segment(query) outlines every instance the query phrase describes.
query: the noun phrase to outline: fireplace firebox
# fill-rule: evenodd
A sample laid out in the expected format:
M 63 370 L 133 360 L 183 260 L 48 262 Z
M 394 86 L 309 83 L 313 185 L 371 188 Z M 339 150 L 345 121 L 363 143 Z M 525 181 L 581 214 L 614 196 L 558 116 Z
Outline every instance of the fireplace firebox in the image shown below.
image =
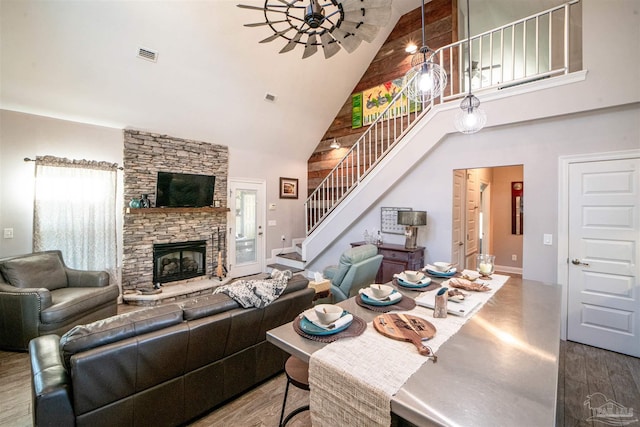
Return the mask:
M 206 240 L 193 241 L 177 243 L 159 244 L 154 244 L 153 249 L 154 270 L 153 279 L 154 283 L 164 283 L 198 277 L 206 274 Z

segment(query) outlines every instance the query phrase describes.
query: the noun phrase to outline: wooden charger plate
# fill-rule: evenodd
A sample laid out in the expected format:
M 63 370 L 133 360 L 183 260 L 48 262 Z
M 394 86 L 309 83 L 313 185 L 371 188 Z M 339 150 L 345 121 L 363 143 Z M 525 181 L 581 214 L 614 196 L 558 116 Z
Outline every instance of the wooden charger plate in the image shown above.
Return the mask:
M 431 349 L 423 344 L 423 339 L 430 339 L 435 336 L 436 330 L 434 325 L 422 318 L 407 314 L 386 313 L 378 316 L 373 320 L 374 327 L 378 332 L 387 337 L 398 340 L 412 342 L 417 348 L 420 354 L 427 356 L 433 356 L 435 361 L 435 357 L 432 353 Z

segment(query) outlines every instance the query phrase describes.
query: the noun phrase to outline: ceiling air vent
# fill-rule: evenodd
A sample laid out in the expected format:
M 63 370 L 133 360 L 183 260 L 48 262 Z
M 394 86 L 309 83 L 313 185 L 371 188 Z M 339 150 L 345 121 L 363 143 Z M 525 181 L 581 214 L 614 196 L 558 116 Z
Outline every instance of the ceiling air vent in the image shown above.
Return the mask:
M 138 57 L 149 61 L 156 62 L 157 60 L 158 53 L 155 51 L 145 48 L 140 47 L 138 51 Z

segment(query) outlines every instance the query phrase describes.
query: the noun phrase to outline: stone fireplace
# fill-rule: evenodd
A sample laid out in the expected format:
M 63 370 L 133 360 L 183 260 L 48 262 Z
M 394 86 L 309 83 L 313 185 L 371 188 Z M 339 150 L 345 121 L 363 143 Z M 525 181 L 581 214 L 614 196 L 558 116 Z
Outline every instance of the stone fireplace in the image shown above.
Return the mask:
M 218 230 L 226 230 L 227 214 L 228 147 L 219 145 L 130 130 L 124 130 L 124 186 L 125 208 L 123 224 L 123 257 L 122 280 L 124 293 L 153 290 L 156 282 L 165 283 L 163 294 L 174 285 L 188 284 L 215 276 Z M 212 175 L 216 176 L 214 192 L 215 207 L 193 208 L 155 208 L 155 191 L 158 171 Z M 183 270 L 177 277 L 171 273 L 164 277 L 158 277 L 157 263 L 153 264 L 159 248 L 165 248 L 169 245 L 179 246 L 187 242 L 198 242 L 199 249 L 180 249 L 182 255 L 161 254 L 161 262 L 172 263 L 172 258 L 182 257 L 182 262 L 189 258 L 199 264 L 197 272 Z M 142 194 L 147 194 L 152 207 L 145 209 L 129 209 L 128 204 L 131 199 L 139 199 Z M 226 254 L 226 246 L 221 251 Z
M 165 283 L 202 276 L 206 275 L 206 240 L 198 241 L 161 244 L 153 244 L 153 262 L 154 268 L 153 283 Z

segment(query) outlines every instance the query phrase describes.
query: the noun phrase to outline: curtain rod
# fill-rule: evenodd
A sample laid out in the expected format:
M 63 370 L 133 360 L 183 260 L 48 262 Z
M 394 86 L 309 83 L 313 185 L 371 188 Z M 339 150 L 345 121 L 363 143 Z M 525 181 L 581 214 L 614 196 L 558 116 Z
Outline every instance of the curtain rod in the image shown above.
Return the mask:
M 36 160 L 28 157 L 24 157 L 24 162 L 35 162 Z M 123 170 L 125 169 L 121 166 L 117 166 L 115 167 L 119 170 Z M 117 163 L 113 163 L 116 165 L 117 165 Z

